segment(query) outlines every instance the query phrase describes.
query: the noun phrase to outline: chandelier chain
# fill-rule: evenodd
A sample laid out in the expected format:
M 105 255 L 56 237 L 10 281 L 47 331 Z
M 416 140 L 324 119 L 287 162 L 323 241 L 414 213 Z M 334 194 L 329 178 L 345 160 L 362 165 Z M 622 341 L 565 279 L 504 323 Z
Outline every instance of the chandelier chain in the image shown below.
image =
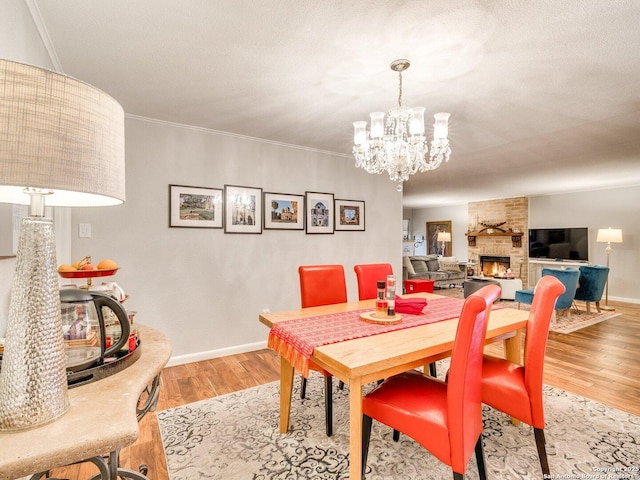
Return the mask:
M 401 69 L 398 73 L 399 77 L 399 90 L 398 103 L 399 107 L 402 107 L 402 73 Z

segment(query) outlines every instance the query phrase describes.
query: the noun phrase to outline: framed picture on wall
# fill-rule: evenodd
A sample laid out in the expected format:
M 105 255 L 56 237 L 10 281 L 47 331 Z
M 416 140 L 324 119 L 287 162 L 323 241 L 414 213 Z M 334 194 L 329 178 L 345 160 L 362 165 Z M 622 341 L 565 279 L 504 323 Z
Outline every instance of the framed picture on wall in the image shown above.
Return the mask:
M 365 201 L 335 199 L 335 230 L 356 231 L 365 231 Z
M 224 190 L 225 216 L 224 228 L 226 233 L 253 233 L 257 234 L 262 233 L 262 188 L 229 185 L 225 185 Z
M 264 194 L 264 229 L 304 230 L 304 195 L 299 195 L 285 194 L 266 192 Z
M 222 228 L 223 224 L 223 190 L 214 188 L 185 186 L 181 185 L 169 185 L 170 227 L 213 228 Z
M 307 191 L 305 195 L 305 209 L 306 233 L 311 234 L 334 234 L 334 195 L 330 193 L 311 192 Z
M 426 222 L 427 244 L 427 254 L 435 254 L 441 256 L 452 256 L 452 221 L 448 221 Z

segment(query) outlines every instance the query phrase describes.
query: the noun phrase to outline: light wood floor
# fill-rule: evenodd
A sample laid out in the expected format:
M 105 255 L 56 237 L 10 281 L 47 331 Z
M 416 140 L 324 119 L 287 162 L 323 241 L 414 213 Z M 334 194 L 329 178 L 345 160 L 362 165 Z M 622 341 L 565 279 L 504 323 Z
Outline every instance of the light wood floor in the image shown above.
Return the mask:
M 640 416 L 640 309 L 640 305 L 610 302 L 620 316 L 570 334 L 550 333 L 545 364 L 545 383 Z M 253 352 L 168 368 L 163 371 L 163 382 L 157 410 L 165 409 L 278 380 L 279 376 L 279 359 L 271 350 Z M 149 413 L 140 423 L 140 437 L 136 443 L 121 452 L 121 464 L 127 468 L 137 469 L 140 464 L 149 465 L 148 477 L 154 480 L 168 480 L 165 460 L 155 413 Z M 98 471 L 91 464 L 54 470 L 51 475 L 56 478 L 83 479 Z M 488 353 L 501 354 L 501 347 L 494 345 L 487 347 Z

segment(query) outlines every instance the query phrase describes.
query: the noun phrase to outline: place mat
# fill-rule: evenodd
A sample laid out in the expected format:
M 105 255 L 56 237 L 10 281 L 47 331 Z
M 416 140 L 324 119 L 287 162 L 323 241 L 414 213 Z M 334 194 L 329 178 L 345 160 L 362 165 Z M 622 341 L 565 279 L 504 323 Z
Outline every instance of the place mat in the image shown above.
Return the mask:
M 299 371 L 306 377 L 309 371 L 309 361 L 315 348 L 324 345 L 395 331 L 459 317 L 464 301 L 458 298 L 446 298 L 430 299 L 424 313 L 417 315 L 402 313 L 402 322 L 394 324 L 375 324 L 360 320 L 360 314 L 372 310 L 368 309 L 324 315 L 307 318 L 289 320 L 277 323 L 270 330 L 268 341 L 268 347 L 274 350 L 289 361 Z

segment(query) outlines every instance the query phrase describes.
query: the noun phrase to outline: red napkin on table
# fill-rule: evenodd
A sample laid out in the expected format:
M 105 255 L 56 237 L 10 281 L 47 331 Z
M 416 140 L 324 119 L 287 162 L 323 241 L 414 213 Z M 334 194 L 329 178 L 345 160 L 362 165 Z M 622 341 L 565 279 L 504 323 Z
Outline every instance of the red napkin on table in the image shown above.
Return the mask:
M 396 295 L 395 302 L 395 312 L 399 313 L 403 313 L 419 315 L 427 304 L 427 300 L 423 298 L 402 298 Z

